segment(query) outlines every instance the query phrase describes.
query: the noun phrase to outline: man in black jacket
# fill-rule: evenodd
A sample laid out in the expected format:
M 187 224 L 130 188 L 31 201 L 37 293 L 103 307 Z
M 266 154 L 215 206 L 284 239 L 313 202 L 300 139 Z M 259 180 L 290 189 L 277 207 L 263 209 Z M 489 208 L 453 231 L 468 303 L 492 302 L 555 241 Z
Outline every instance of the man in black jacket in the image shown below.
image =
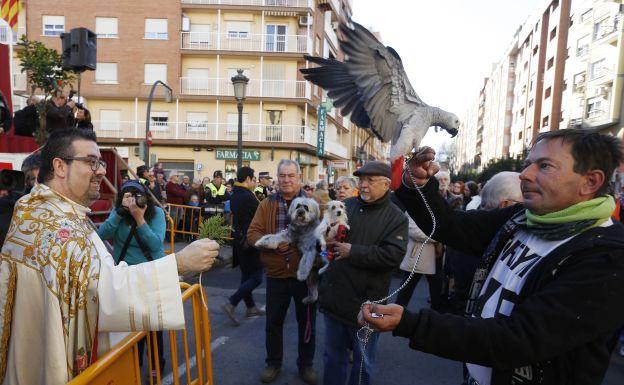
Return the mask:
M 236 326 L 240 324 L 234 313 L 235 308 L 242 299 L 247 307 L 246 317 L 251 317 L 265 315 L 264 311 L 257 308 L 252 295 L 253 290 L 261 284 L 263 271 L 259 251 L 247 242 L 247 231 L 257 209 L 259 202 L 253 191 L 256 185 L 256 180 L 254 176 L 254 170 L 249 167 L 241 167 L 237 173 L 237 177 L 230 200 L 230 205 L 233 216 L 234 239 L 233 246 L 233 267 L 240 264 L 241 272 L 241 283 L 238 289 L 221 308 L 229 317 Z
M 520 177 L 524 203 L 489 211 L 453 212 L 436 193 L 437 182 L 428 179 L 440 169 L 433 161 L 435 153 L 429 147 L 415 156 L 397 194 L 424 233 L 431 232 L 432 222 L 419 195 L 413 191 L 414 184 L 419 185 L 436 217 L 435 239 L 470 254 L 483 255 L 480 267 L 475 274 L 470 298 L 466 310 L 470 317 L 441 314 L 425 309 L 413 314 L 396 305 L 365 306 L 361 315 L 375 330 L 388 331 L 410 339 L 410 347 L 447 358 L 467 362 L 469 374 L 465 383 L 483 385 L 538 384 L 600 385 L 608 366 L 614 332 L 624 323 L 624 308 L 620 305 L 624 294 L 624 226 L 610 219 L 615 205 L 613 198 L 605 194 L 613 171 L 624 159 L 621 142 L 617 138 L 586 130 L 566 129 L 539 134 L 536 139 Z M 371 312 L 380 313 L 383 317 L 373 318 Z
M 349 383 L 358 385 L 359 379 L 362 353 L 356 334 L 358 328 L 356 318 L 361 305 L 368 300 L 377 300 L 387 296 L 390 284 L 392 271 L 399 266 L 406 251 L 408 222 L 404 214 L 391 202 L 389 189 L 390 185 L 391 168 L 383 162 L 373 161 L 367 163 L 353 174 L 359 177 L 359 197 L 345 200 L 346 212 L 350 228 L 347 240 L 343 243 L 328 244 L 328 248 L 333 247 L 335 258 L 323 275 L 319 289 L 319 300 L 321 312 L 325 313 L 325 326 L 324 385 L 345 384 L 347 379 L 348 359 L 347 349 L 354 348 L 354 358 Z M 373 370 L 378 333 L 374 333 L 367 346 L 362 374 L 362 384 L 368 384 Z

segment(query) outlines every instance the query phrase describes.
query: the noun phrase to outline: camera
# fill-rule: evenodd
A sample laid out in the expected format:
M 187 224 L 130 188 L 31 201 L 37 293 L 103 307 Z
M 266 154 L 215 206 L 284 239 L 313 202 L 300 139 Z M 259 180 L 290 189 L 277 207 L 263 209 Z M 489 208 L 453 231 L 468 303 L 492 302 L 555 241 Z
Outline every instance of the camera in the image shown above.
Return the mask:
M 0 171 L 0 189 L 12 191 L 17 192 L 24 192 L 25 188 L 25 176 L 23 172 L 19 171 L 5 169 Z
M 147 203 L 147 197 L 144 193 L 134 190 L 135 191 L 122 190 L 121 195 L 125 194 L 126 192 L 130 192 L 135 199 L 135 202 L 138 207 L 142 208 L 146 207 Z M 123 216 L 129 216 L 130 214 L 128 210 L 128 209 L 123 206 L 119 206 L 116 210 L 118 215 Z

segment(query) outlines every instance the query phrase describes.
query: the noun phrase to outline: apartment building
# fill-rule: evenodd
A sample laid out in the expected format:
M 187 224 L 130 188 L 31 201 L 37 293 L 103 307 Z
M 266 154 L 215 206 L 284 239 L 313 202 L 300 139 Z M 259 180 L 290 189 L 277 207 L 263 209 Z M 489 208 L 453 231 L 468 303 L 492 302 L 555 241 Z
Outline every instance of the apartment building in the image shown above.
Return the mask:
M 622 19 L 623 8 L 622 1 L 600 0 L 546 0 L 539 7 L 516 32 L 509 47 L 495 66 L 477 100 L 483 101 L 483 112 L 476 116 L 467 114 L 466 128 L 477 131 L 476 139 L 464 146 L 474 146 L 476 153 L 480 154 L 481 167 L 492 159 L 509 156 L 515 157 L 527 149 L 539 132 L 574 127 L 597 128 L 624 136 L 622 116 L 622 96 L 624 89 L 624 61 Z M 464 151 L 456 158 L 457 167 L 475 164 L 474 159 L 467 156 L 468 152 Z
M 351 174 L 361 156 L 353 150 L 367 131 L 354 126 L 333 107 L 323 91 L 304 80 L 298 70 L 309 65 L 304 54 L 341 58 L 335 29 L 338 21 L 351 17 L 351 0 L 155 0 L 84 2 L 77 8 L 74 1 L 26 0 L 20 19 L 20 32 L 60 50 L 59 34 L 75 27 L 86 27 L 96 33 L 98 47 L 97 70 L 82 74 L 82 96 L 91 113 L 98 139 L 105 146 L 116 146 L 126 155 L 132 168 L 141 165 L 138 143 L 145 138 L 147 126 L 151 132 L 154 144 L 150 147 L 150 164 L 160 160 L 167 170 L 175 170 L 196 177 L 212 176 L 213 170 L 223 170 L 227 179 L 235 176 L 238 115 L 231 79 L 240 68 L 249 79 L 243 113 L 243 163 L 257 170 L 274 173 L 279 160 L 285 158 L 299 160 L 306 181 Z M 159 79 L 173 89 L 172 102 L 166 103 L 163 86 L 156 87 L 149 118 L 147 122 L 147 101 L 153 83 Z M 329 107 L 324 135 L 324 146 L 319 148 L 318 109 L 322 102 Z M 27 89 L 17 58 L 14 68 L 16 88 Z M 383 147 L 377 139 L 370 141 L 371 149 L 367 154 L 383 159 Z
M 569 50 L 571 56 L 566 64 L 566 83 L 570 85 L 564 93 L 563 100 L 569 107 L 564 109 L 564 118 L 568 126 L 575 127 L 601 128 L 623 136 L 622 111 L 622 95 L 624 88 L 623 32 L 622 25 L 624 6 L 621 2 L 613 1 L 579 0 L 573 3 L 571 19 Z

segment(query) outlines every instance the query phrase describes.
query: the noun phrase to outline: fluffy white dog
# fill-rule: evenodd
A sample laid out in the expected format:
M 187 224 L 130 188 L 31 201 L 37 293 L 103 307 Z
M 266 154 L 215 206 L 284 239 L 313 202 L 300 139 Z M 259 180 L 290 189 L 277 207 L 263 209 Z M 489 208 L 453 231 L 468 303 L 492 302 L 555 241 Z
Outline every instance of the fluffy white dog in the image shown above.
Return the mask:
M 258 240 L 254 246 L 269 249 L 276 249 L 282 243 L 288 243 L 298 248 L 302 255 L 298 268 L 297 277 L 300 281 L 305 281 L 309 276 L 315 261 L 317 253 L 317 243 L 325 241 L 316 230 L 319 224 L 320 214 L 319 206 L 314 199 L 300 197 L 293 200 L 288 211 L 288 215 L 290 219 L 290 223 L 287 229 L 276 234 L 269 234 L 265 235 Z
M 333 260 L 333 251 L 327 249 L 326 244 L 331 241 L 342 242 L 345 240 L 347 233 L 350 228 L 348 224 L 348 218 L 346 212 L 345 206 L 343 202 L 334 200 L 326 203 L 323 218 L 316 230 L 318 237 L 323 240 L 320 243 L 322 252 L 321 256 L 323 260 L 323 264 L 318 273 L 321 274 L 329 267 L 329 263 Z

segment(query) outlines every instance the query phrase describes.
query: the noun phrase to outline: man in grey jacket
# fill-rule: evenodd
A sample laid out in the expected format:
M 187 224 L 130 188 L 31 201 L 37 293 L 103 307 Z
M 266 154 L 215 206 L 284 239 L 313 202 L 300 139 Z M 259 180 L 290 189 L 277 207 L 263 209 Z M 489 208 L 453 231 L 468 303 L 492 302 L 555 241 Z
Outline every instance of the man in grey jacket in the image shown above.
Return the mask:
M 346 242 L 329 244 L 327 248 L 333 248 L 335 258 L 321 279 L 319 300 L 321 310 L 325 315 L 324 385 L 345 384 L 347 379 L 348 357 L 347 349 L 352 347 L 354 351 L 354 362 L 348 384 L 358 384 L 363 354 L 357 339 L 357 328 L 356 318 L 362 304 L 367 300 L 379 300 L 388 294 L 391 278 L 391 272 L 399 266 L 406 251 L 408 226 L 407 218 L 390 200 L 390 183 L 391 171 L 390 166 L 382 162 L 374 161 L 366 164 L 353 174 L 359 177 L 359 197 L 346 199 L 345 202 L 350 229 Z M 368 342 L 364 356 L 362 375 L 362 383 L 370 383 L 375 357 L 375 351 L 378 334 L 375 333 Z

